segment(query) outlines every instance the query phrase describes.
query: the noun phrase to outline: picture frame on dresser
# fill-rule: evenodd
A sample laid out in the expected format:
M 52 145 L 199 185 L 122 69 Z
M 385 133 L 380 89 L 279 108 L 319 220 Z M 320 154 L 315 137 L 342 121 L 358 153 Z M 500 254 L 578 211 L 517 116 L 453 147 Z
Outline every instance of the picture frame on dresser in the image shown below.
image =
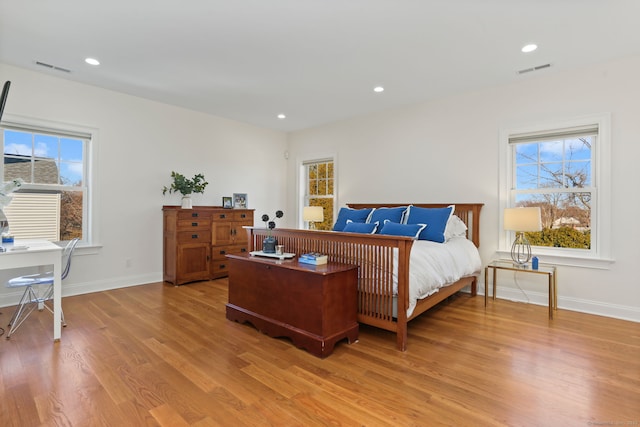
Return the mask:
M 247 199 L 248 201 L 247 194 L 245 193 L 234 193 L 233 196 L 233 208 L 246 209 L 248 206 Z
M 222 204 L 223 208 L 233 208 L 233 201 L 232 197 L 222 197 Z

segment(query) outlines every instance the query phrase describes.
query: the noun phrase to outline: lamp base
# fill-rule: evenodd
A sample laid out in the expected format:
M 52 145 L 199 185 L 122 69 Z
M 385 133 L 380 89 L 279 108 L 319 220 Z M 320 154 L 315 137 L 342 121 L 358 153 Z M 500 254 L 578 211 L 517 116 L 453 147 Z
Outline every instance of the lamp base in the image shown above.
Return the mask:
M 526 238 L 523 232 L 517 232 L 516 237 L 512 245 L 511 250 L 511 258 L 517 265 L 522 266 L 526 264 L 530 261 L 531 257 L 531 247 L 529 242 Z

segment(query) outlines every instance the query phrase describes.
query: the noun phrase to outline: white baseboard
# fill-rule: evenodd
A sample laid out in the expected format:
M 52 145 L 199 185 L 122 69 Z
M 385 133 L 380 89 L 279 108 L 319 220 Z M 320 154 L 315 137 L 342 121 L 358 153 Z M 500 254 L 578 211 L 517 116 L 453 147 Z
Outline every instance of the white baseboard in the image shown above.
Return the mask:
M 134 276 L 127 276 L 90 282 L 68 284 L 63 282 L 62 292 L 62 296 L 65 297 L 90 293 L 120 288 L 123 288 L 164 281 L 160 272 L 155 274 L 149 274 Z M 0 307 L 4 307 L 17 305 L 25 289 L 19 288 L 8 290 L 0 294 Z
M 619 305 L 568 297 L 559 296 L 557 308 L 632 321 L 640 323 L 640 309 L 635 307 Z M 63 297 L 78 295 L 159 282 L 163 281 L 161 273 L 134 276 L 127 276 L 96 281 L 63 285 Z M 521 290 L 513 288 L 504 288 L 497 286 L 497 298 L 546 306 L 548 306 L 548 293 L 527 291 L 526 295 Z M 0 293 L 0 307 L 12 306 L 17 304 L 22 294 L 22 288 L 16 291 Z M 478 295 L 484 295 L 484 284 L 478 283 Z
M 563 309 L 631 321 L 640 322 L 640 308 L 606 303 L 569 297 L 565 297 L 558 295 L 558 309 Z M 497 298 L 540 305 L 548 306 L 548 293 L 544 292 L 527 291 L 526 294 L 519 289 L 513 288 L 502 288 L 498 285 L 497 290 Z M 478 293 L 484 295 L 484 287 L 480 283 L 478 286 Z

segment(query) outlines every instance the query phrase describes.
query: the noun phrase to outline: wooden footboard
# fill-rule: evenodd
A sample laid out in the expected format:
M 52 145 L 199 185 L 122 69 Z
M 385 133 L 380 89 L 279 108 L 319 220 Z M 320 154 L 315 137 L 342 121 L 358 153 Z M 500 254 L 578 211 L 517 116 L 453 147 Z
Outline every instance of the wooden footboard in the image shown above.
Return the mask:
M 328 255 L 329 261 L 357 265 L 359 265 L 358 322 L 381 328 L 396 333 L 398 350 L 405 351 L 407 344 L 407 325 L 408 321 L 464 287 L 472 285 L 472 294 L 475 294 L 475 277 L 466 277 L 444 288 L 429 297 L 419 301 L 410 319 L 406 315 L 409 302 L 409 256 L 413 242 L 411 238 L 381 235 L 373 235 L 327 231 L 288 229 L 275 228 L 272 233 L 287 252 L 299 255 L 310 252 L 320 252 Z M 482 204 L 456 204 L 456 214 L 467 224 L 470 237 L 478 247 L 479 243 L 479 214 Z M 262 250 L 262 243 L 268 232 L 265 228 L 248 227 L 249 251 Z M 406 204 L 360 204 L 351 206 L 355 208 L 390 206 L 406 206 Z M 397 310 L 394 301 L 394 271 L 398 272 Z M 449 204 L 413 204 L 422 207 L 441 207 Z M 394 258 L 394 250 L 399 255 Z

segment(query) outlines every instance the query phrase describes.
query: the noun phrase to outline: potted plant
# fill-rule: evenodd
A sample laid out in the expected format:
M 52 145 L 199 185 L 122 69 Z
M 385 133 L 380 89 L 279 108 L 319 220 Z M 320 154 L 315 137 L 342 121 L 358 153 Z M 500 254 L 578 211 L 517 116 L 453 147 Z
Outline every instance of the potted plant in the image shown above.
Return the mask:
M 185 176 L 179 173 L 172 171 L 171 174 L 173 181 L 169 187 L 165 186 L 163 188 L 163 195 L 169 192 L 169 193 L 178 192 L 182 194 L 182 208 L 187 209 L 192 209 L 192 204 L 190 196 L 193 193 L 203 193 L 208 183 L 205 179 L 203 174 L 197 174 L 191 179 L 186 178 Z

